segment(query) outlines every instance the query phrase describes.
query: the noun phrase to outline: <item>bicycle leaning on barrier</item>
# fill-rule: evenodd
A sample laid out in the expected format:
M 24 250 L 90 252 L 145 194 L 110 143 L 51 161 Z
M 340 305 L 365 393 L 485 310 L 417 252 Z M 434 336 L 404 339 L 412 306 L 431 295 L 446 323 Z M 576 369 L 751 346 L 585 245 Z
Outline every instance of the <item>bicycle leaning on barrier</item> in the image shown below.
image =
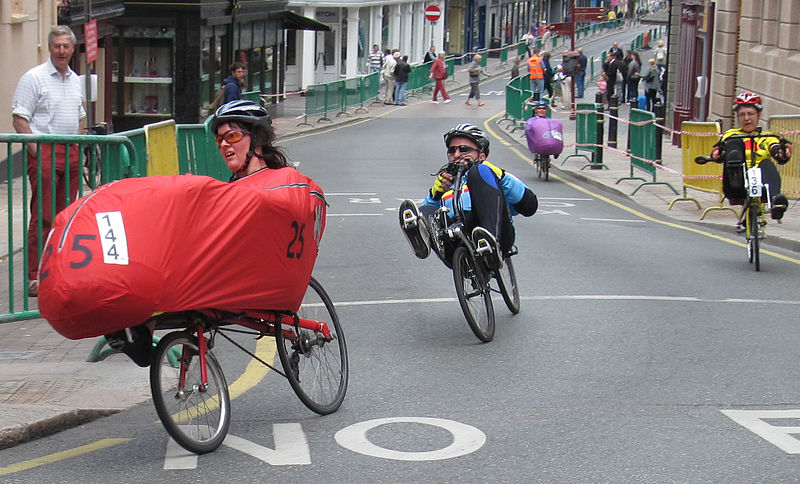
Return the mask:
M 759 97 L 746 91 L 738 96 L 733 106 L 740 123 L 740 128 L 727 131 L 712 152 L 711 156 L 699 156 L 694 160 L 699 164 L 714 162 L 723 163 L 723 193 L 732 205 L 743 205 L 737 224 L 737 231 L 744 233 L 746 238 L 748 262 L 753 264 L 756 271 L 760 270 L 759 242 L 766 237 L 767 213 L 775 220 L 780 220 L 788 206 L 788 201 L 781 191 L 781 179 L 771 159 L 780 164 L 786 164 L 791 158 L 792 146 L 787 140 L 769 132 L 764 131 L 757 125 L 763 106 Z
M 425 259 L 432 249 L 448 268 L 452 269 L 459 304 L 473 333 L 483 342 L 492 341 L 495 330 L 495 319 L 491 296 L 492 291 L 499 292 L 512 313 L 518 313 L 520 306 L 519 291 L 511 258 L 518 251 L 514 245 L 514 229 L 510 219 L 512 215 L 532 216 L 539 205 L 535 194 L 516 177 L 485 161 L 489 151 L 489 141 L 478 127 L 462 123 L 446 133 L 444 137 L 449 161 L 435 174 L 436 180 L 420 208 L 412 200 L 403 200 L 399 212 L 400 225 L 416 256 Z M 491 286 L 492 278 L 497 282 L 497 290 Z

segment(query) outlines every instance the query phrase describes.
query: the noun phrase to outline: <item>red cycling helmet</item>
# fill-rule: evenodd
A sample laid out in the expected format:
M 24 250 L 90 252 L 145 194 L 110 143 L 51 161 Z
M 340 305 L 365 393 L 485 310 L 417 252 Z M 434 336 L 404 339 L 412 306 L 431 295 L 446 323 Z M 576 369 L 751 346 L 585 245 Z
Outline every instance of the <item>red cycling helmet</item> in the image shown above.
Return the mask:
M 752 106 L 760 112 L 763 108 L 763 103 L 762 105 L 761 99 L 758 95 L 751 92 L 741 92 L 735 99 L 733 107 L 733 111 L 738 111 L 739 108 L 743 106 Z

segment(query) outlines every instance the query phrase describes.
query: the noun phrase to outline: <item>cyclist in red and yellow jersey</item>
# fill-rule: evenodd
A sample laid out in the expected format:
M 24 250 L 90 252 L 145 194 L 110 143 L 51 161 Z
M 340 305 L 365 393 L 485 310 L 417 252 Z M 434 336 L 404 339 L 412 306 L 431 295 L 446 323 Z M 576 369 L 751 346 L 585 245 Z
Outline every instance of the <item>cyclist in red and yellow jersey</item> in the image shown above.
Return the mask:
M 791 159 L 792 147 L 790 143 L 781 143 L 780 137 L 767 131 L 761 131 L 758 125 L 763 105 L 759 96 L 750 92 L 743 92 L 736 97 L 733 107 L 741 127 L 727 130 L 712 151 L 711 158 L 718 160 L 726 156 L 726 149 L 730 151 L 731 142 L 741 142 L 740 148 L 746 163 L 750 166 L 754 149 L 756 163 L 761 169 L 763 182 L 769 185 L 772 196 L 772 219 L 781 220 L 789 202 L 781 191 L 781 179 L 776 167 L 770 159 L 774 158 L 780 165 L 787 163 Z M 743 187 L 732 186 L 727 170 L 723 170 L 723 192 L 732 204 L 743 204 L 740 194 Z M 734 135 L 745 135 L 757 132 L 756 136 L 753 140 L 747 139 L 738 139 L 726 140 Z

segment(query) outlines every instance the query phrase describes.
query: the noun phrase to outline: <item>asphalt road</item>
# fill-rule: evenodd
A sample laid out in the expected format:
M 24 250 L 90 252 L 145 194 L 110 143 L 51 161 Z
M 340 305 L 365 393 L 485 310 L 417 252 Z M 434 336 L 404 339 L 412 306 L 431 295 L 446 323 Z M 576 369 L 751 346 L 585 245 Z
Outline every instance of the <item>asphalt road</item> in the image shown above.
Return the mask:
M 217 452 L 197 458 L 174 453 L 150 403 L 41 440 L 0 451 L 0 468 L 42 457 L 41 465 L 4 476 L 11 482 L 594 482 L 712 482 L 796 481 L 800 442 L 788 435 L 800 426 L 800 384 L 793 369 L 798 362 L 796 265 L 776 258 L 764 259 L 769 269 L 756 274 L 749 270 L 741 247 L 728 243 L 729 234 L 679 228 L 608 193 L 556 175 L 547 183 L 539 181 L 530 163 L 500 139 L 492 139 L 490 159 L 527 182 L 538 195 L 542 206 L 534 217 L 516 219 L 518 254 L 514 261 L 522 297 L 522 311 L 513 317 L 496 298 L 497 329 L 494 341 L 482 345 L 470 332 L 455 298 L 451 273 L 434 257 L 421 261 L 413 256 L 398 227 L 396 209 L 403 198 L 421 198 L 434 179 L 429 175 L 445 162 L 442 133 L 459 122 L 479 123 L 502 110 L 501 81 L 483 86 L 485 107 L 463 106 L 463 93 L 453 93 L 454 103 L 402 107 L 366 122 L 284 141 L 285 150 L 325 189 L 329 203 L 327 227 L 315 273 L 335 301 L 347 335 L 351 369 L 348 395 L 339 412 L 320 418 L 303 407 L 287 383 L 271 371 L 234 399 L 230 438 Z M 230 383 L 246 373 L 247 357 L 222 341 L 215 350 Z

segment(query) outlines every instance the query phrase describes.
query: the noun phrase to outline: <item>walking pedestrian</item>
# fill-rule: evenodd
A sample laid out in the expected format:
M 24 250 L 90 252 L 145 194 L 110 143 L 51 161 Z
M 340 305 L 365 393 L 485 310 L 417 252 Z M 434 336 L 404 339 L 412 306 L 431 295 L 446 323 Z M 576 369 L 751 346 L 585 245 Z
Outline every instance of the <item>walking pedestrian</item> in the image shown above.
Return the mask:
M 585 83 L 585 79 L 588 63 L 588 58 L 583 52 L 583 48 L 578 48 L 577 51 L 579 55 L 579 74 L 575 77 L 576 91 L 576 98 L 584 98 Z
M 442 51 L 434 60 L 430 70 L 430 78 L 434 80 L 435 83 L 433 92 L 432 103 L 439 103 L 437 96 L 440 92 L 444 99 L 444 103 L 452 102 L 447 92 L 446 93 L 444 82 L 447 77 L 447 70 L 445 62 L 444 63 L 445 52 Z
M 82 134 L 86 126 L 81 83 L 76 73 L 68 66 L 75 51 L 76 36 L 68 26 L 60 25 L 49 30 L 47 41 L 50 56 L 47 61 L 29 70 L 20 78 L 12 100 L 12 123 L 16 132 L 22 134 L 52 134 L 73 135 Z M 50 231 L 54 215 L 75 199 L 80 182 L 79 173 L 79 150 L 77 145 L 59 145 L 28 143 L 27 148 L 27 172 L 31 186 L 30 221 L 27 232 L 28 260 L 28 290 L 31 297 L 38 297 L 38 247 Z M 37 154 L 41 150 L 41 180 L 38 176 Z M 66 167 L 66 152 L 68 148 L 70 164 Z M 55 211 L 51 210 L 53 196 L 55 196 Z M 55 172 L 53 176 L 51 161 L 55 161 Z M 39 222 L 42 226 L 42 233 L 38 232 Z M 69 193 L 65 192 L 69 179 Z M 55 194 L 50 191 L 55 186 Z M 41 208 L 41 221 L 38 213 Z M 55 148 L 55 157 L 51 154 Z M 39 196 L 42 202 L 39 207 Z
M 482 60 L 482 56 L 480 54 L 476 54 L 473 58 L 473 60 L 468 69 L 469 77 L 470 92 L 467 100 L 464 104 L 470 105 L 470 99 L 475 98 L 479 107 L 486 104 L 480 101 L 479 83 L 480 79 L 480 74 L 482 69 L 480 64 Z

